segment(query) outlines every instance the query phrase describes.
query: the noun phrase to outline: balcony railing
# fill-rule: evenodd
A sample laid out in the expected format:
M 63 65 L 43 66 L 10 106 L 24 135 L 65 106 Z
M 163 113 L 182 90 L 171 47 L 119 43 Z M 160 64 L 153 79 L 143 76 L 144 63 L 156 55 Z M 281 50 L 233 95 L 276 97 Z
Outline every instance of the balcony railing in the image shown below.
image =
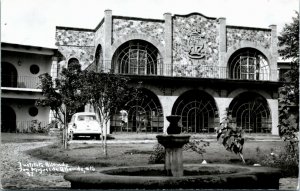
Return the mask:
M 244 73 L 240 72 L 239 74 L 232 74 L 227 67 L 213 66 L 194 65 L 182 64 L 183 65 L 175 64 L 169 64 L 158 62 L 154 68 L 153 64 L 148 66 L 147 65 L 139 66 L 138 64 L 129 66 L 126 68 L 120 68 L 117 66 L 111 68 L 111 61 L 103 61 L 101 65 L 102 66 L 98 66 L 94 63 L 88 66 L 86 70 L 94 70 L 95 72 L 98 67 L 98 71 L 110 72 L 118 74 L 128 75 L 157 76 L 185 77 L 201 78 L 224 79 L 242 80 L 265 81 L 279 81 L 278 73 L 277 70 L 259 71 L 252 73 Z M 271 78 L 271 74 L 276 76 L 275 80 Z
M 22 88 L 26 88 L 37 89 L 40 82 L 40 81 L 38 77 L 28 76 L 20 76 L 10 75 L 2 74 L 1 79 L 1 87 L 9 87 Z

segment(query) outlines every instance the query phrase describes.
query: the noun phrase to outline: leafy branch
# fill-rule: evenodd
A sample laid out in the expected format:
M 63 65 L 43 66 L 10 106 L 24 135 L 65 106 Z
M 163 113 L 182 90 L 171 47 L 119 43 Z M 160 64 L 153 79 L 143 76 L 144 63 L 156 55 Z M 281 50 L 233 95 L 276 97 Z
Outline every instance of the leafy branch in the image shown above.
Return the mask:
M 242 153 L 243 149 L 244 141 L 244 132 L 242 128 L 240 127 L 235 127 L 237 126 L 233 123 L 232 122 L 232 118 L 231 113 L 227 107 L 226 109 L 226 116 L 225 116 L 220 124 L 220 126 L 217 130 L 217 141 L 219 141 L 222 143 L 226 150 L 233 152 L 239 155 L 244 163 L 245 163 L 245 161 Z

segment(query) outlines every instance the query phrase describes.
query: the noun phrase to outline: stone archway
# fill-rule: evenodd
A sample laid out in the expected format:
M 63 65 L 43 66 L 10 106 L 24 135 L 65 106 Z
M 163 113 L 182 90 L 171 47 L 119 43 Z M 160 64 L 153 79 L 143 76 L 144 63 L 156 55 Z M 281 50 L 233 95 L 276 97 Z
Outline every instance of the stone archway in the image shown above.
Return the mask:
M 147 41 L 143 40 L 138 40 L 134 39 L 126 42 L 119 46 L 114 53 L 112 63 L 112 68 L 115 73 L 135 75 L 161 75 L 163 72 L 163 60 L 161 54 L 156 46 Z
M 1 105 L 1 132 L 16 132 L 16 115 L 14 110 L 9 106 L 5 105 Z
M 270 111 L 267 100 L 263 97 L 257 93 L 253 92 L 244 92 L 235 97 L 232 101 L 229 106 L 229 110 L 231 111 L 232 115 L 233 121 L 238 127 L 242 127 L 246 132 L 251 133 L 271 133 L 272 129 L 272 122 L 271 118 Z
M 252 48 L 241 48 L 232 54 L 229 59 L 228 62 L 229 77 L 232 79 L 253 80 L 270 80 L 271 74 L 270 66 L 269 61 L 265 55 L 263 53 L 256 49 Z
M 180 96 L 178 98 L 175 102 L 172 109 L 172 115 L 181 115 L 181 121 L 180 121 L 182 128 L 182 132 L 195 133 L 207 133 L 214 132 L 214 128 L 219 122 L 219 116 L 217 107 L 214 98 L 207 93 L 203 91 L 197 90 L 191 90 L 186 92 Z
M 137 132 L 162 133 L 164 125 L 164 118 L 162 106 L 157 96 L 151 91 L 147 89 L 143 88 L 140 90 L 141 94 L 137 99 L 126 104 L 121 111 L 113 116 L 111 120 L 111 132 Z

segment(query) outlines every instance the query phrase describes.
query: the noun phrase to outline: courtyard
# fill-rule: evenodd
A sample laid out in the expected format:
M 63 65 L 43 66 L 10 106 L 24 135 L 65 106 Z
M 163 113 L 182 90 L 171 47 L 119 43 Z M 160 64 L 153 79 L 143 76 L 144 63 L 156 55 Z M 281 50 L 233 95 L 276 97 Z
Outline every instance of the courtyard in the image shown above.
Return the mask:
M 14 189 L 43 188 L 55 188 L 64 189 L 70 188 L 70 183 L 62 178 L 68 170 L 41 172 L 36 171 L 30 174 L 20 170 L 22 165 L 23 169 L 30 164 L 52 164 L 52 166 L 64 165 L 71 169 L 96 171 L 104 167 L 145 165 L 149 164 L 149 158 L 154 152 L 154 148 L 157 143 L 155 138 L 156 134 L 112 134 L 111 138 L 108 142 L 108 157 L 104 156 L 101 146 L 101 141 L 92 140 L 84 138 L 71 141 L 67 150 L 63 150 L 58 144 L 57 136 L 53 136 L 38 134 L 23 134 L 1 133 L 2 142 L 1 147 L 2 165 L 3 172 L 1 178 L 2 188 Z M 200 164 L 204 160 L 211 164 L 225 163 L 226 164 L 242 164 L 240 158 L 233 153 L 226 151 L 221 144 L 218 144 L 213 133 L 209 135 L 198 135 L 191 137 L 194 139 L 202 139 L 209 142 L 209 146 L 204 148 L 206 152 L 202 156 L 189 150 L 183 152 L 183 157 L 184 163 Z M 278 155 L 284 148 L 285 143 L 276 136 L 256 135 L 248 135 L 244 147 L 244 157 L 247 165 L 259 164 L 265 155 Z M 297 186 L 297 177 L 293 176 L 280 178 L 280 189 L 287 189 L 294 190 Z

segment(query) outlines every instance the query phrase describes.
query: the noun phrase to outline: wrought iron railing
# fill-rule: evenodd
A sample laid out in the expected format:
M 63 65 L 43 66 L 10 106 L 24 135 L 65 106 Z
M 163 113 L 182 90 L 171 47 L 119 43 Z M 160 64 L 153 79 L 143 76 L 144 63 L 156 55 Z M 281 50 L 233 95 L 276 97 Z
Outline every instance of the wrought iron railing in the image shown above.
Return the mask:
M 164 63 L 160 60 L 158 60 L 154 68 L 152 64 L 148 66 L 145 64 L 141 65 L 135 64 L 128 64 L 127 68 L 120 68 L 113 64 L 112 65 L 110 60 L 105 60 L 107 61 L 102 61 L 100 66 L 98 66 L 94 63 L 87 67 L 87 70 L 101 71 L 108 72 L 116 73 L 126 75 L 152 76 L 160 76 L 183 77 L 203 78 L 222 79 L 244 80 L 263 81 L 279 81 L 278 72 L 277 70 L 259 71 L 249 74 L 245 73 L 237 75 L 230 72 L 229 68 L 225 67 L 215 66 L 208 66 L 188 64 L 175 64 L 177 63 L 172 64 Z M 276 75 L 276 79 L 271 80 L 271 74 Z
M 28 88 L 37 89 L 39 85 L 40 81 L 38 77 L 30 76 L 20 76 L 10 75 L 2 74 L 1 77 L 1 87 L 9 87 L 24 88 Z

